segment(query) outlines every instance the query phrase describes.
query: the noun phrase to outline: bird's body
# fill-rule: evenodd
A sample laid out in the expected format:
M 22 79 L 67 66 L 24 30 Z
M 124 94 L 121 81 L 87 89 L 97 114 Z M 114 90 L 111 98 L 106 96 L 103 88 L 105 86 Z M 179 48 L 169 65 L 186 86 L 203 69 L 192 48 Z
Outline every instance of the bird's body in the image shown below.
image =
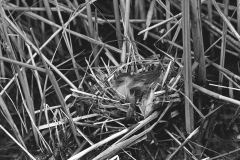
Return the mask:
M 148 97 L 151 87 L 155 87 L 156 83 L 157 82 L 158 82 L 161 72 L 161 67 L 160 65 L 153 70 L 148 72 L 141 73 L 130 75 L 132 74 L 127 73 L 123 73 L 121 74 L 116 78 L 114 88 L 115 90 L 121 98 L 129 102 L 130 102 L 130 105 L 128 113 L 127 111 L 126 119 L 132 118 L 133 113 L 135 109 L 134 110 L 135 103 L 143 98 L 141 97 Z

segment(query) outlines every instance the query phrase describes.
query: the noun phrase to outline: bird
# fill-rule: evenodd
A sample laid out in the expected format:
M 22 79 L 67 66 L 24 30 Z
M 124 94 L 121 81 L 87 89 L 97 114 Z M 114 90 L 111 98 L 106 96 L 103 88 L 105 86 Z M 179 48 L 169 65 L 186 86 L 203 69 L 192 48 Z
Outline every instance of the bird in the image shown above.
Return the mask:
M 131 121 L 134 116 L 135 108 L 137 102 L 143 100 L 141 99 L 147 98 L 149 94 L 151 89 L 156 86 L 156 83 L 160 81 L 162 72 L 161 70 L 162 66 L 160 62 L 159 64 L 154 70 L 146 72 L 136 73 L 138 74 L 123 73 L 116 77 L 115 80 L 114 89 L 121 99 L 124 99 L 125 101 L 130 103 L 126 116 L 126 121 Z

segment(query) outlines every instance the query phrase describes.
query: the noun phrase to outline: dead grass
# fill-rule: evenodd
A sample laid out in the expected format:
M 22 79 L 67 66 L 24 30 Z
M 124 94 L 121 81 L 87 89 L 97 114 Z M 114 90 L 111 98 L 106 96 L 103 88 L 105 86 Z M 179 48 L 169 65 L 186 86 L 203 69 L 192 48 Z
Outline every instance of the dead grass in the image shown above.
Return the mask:
M 0 86 L 0 104 L 1 108 L 0 125 L 0 159 L 8 158 L 21 159 L 66 159 L 70 160 L 81 159 L 141 159 L 208 159 L 238 159 L 239 155 L 238 143 L 239 135 L 238 115 L 240 103 L 239 99 L 239 67 L 238 56 L 240 52 L 239 43 L 239 20 L 237 4 L 227 0 L 222 4 L 215 0 L 203 1 L 201 5 L 192 0 L 188 3 L 181 5 L 179 0 L 162 1 L 158 0 L 146 1 L 142 0 L 136 1 L 124 0 L 103 1 L 99 0 L 71 1 L 46 0 L 33 2 L 17 1 L 1 1 L 1 19 Z

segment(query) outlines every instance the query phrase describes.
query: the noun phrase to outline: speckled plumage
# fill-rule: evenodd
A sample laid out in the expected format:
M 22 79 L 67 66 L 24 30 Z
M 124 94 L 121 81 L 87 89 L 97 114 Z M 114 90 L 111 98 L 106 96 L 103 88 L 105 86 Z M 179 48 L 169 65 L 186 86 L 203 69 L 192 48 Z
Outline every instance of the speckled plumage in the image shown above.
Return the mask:
M 128 73 L 123 73 L 118 76 L 115 81 L 115 85 L 114 88 L 115 90 L 121 97 L 122 98 L 131 102 L 138 100 L 143 94 L 148 93 L 149 90 L 152 86 L 157 80 L 160 76 L 161 72 L 161 68 L 160 64 L 157 68 L 152 71 L 135 74 L 132 75 Z
M 151 90 L 151 87 L 155 87 L 156 82 L 159 82 L 159 80 L 161 72 L 161 65 L 159 64 L 157 68 L 152 71 L 136 74 L 130 75 L 132 74 L 127 73 L 123 73 L 116 77 L 115 82 L 114 88 L 120 97 L 120 98 L 130 102 L 130 105 L 126 115 L 126 121 L 129 122 L 134 116 L 136 102 L 146 99 L 149 95 Z

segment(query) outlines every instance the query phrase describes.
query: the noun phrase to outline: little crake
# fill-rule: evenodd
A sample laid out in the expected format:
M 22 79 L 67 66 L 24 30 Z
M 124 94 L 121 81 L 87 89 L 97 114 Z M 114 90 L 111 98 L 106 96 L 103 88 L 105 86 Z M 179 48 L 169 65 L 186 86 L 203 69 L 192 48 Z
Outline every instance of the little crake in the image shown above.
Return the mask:
M 125 100 L 128 102 L 130 102 L 130 106 L 128 112 L 134 112 L 134 107 L 137 101 L 142 101 L 140 100 L 144 97 L 147 97 L 150 91 L 151 87 L 155 87 L 156 83 L 160 81 L 161 70 L 161 66 L 160 64 L 157 68 L 152 71 L 141 73 L 130 75 L 132 74 L 127 73 L 123 73 L 121 74 L 116 78 L 114 88 L 117 93 L 120 97 L 120 98 Z M 133 115 L 132 113 L 127 113 L 126 119 L 132 118 L 132 116 L 128 118 L 128 114 Z

